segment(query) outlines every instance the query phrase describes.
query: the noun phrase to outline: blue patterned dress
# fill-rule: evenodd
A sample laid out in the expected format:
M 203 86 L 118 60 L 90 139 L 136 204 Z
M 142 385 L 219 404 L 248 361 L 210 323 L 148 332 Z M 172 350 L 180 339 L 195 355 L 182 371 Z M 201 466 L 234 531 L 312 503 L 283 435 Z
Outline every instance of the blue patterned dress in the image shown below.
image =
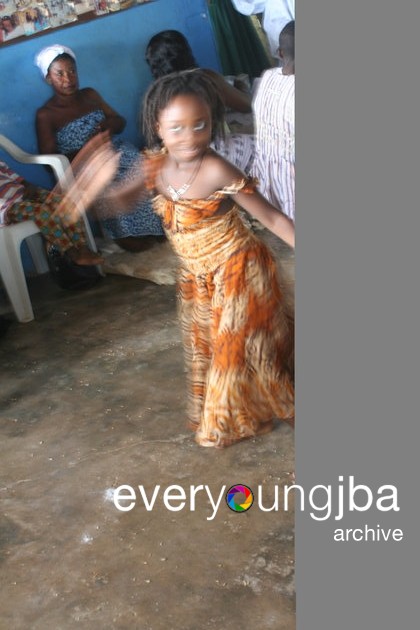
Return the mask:
M 113 239 L 118 239 L 128 237 L 139 237 L 147 235 L 159 236 L 164 234 L 160 219 L 154 212 L 151 201 L 147 200 L 138 201 L 136 209 L 132 212 L 101 220 L 101 224 L 106 234 Z M 60 153 L 67 155 L 80 150 L 92 136 L 96 133 L 98 125 L 105 119 L 104 111 L 97 109 L 67 124 L 56 133 L 57 148 Z M 119 168 L 115 181 L 122 181 L 130 177 L 133 167 L 139 158 L 139 152 L 135 146 L 126 141 L 114 138 L 113 143 L 116 149 L 121 152 Z

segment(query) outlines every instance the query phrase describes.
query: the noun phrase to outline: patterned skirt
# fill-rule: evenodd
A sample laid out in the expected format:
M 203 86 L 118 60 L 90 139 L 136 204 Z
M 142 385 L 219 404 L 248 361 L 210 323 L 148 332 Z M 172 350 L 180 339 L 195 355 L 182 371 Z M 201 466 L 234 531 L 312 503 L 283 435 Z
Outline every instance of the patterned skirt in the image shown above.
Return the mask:
M 245 228 L 237 214 L 213 220 L 205 230 L 191 231 L 187 238 L 184 231 L 178 242 L 176 233 L 170 238 L 182 261 L 179 284 L 180 311 L 189 383 L 189 408 L 190 426 L 196 433 L 196 440 L 200 445 L 223 447 L 242 439 L 272 430 L 274 418 L 294 422 L 294 389 L 293 368 L 294 328 L 293 318 L 287 312 L 277 273 L 275 260 L 266 245 Z M 231 241 L 226 236 L 230 229 L 235 234 Z

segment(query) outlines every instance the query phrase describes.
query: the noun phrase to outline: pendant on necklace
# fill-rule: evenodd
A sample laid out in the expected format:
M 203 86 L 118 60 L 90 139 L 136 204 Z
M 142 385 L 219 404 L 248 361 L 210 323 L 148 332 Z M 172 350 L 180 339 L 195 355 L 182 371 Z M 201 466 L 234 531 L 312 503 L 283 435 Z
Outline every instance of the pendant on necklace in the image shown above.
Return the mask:
M 179 200 L 185 193 L 190 187 L 191 184 L 185 184 L 180 188 L 176 190 L 169 184 L 166 189 L 173 201 L 179 201 Z
M 189 189 L 193 183 L 200 169 L 204 154 L 203 154 L 198 162 L 196 167 L 193 172 L 189 180 L 185 183 L 178 189 L 175 189 L 172 185 L 168 184 L 166 186 L 166 190 L 170 196 L 173 201 L 179 201 L 183 196 Z M 163 178 L 163 174 L 161 172 L 161 178 L 164 185 L 166 183 Z

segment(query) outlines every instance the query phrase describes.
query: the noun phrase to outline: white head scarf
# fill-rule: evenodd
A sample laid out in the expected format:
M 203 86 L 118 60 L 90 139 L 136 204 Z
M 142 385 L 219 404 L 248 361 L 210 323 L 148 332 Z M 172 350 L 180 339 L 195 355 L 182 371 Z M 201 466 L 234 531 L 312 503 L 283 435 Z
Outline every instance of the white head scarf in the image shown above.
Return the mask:
M 57 56 L 66 53 L 72 57 L 76 62 L 76 57 L 73 51 L 69 48 L 65 46 L 57 44 L 55 44 L 44 48 L 36 55 L 35 60 L 35 64 L 40 70 L 45 80 L 48 73 L 48 70 L 51 64 Z

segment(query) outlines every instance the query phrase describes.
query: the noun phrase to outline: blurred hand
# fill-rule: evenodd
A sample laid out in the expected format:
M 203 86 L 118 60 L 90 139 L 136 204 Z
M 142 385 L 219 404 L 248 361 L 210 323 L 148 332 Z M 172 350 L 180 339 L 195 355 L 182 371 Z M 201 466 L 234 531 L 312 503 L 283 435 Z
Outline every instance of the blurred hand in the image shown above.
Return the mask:
M 111 135 L 109 131 L 102 131 L 93 136 L 79 151 L 76 156 L 71 162 L 71 164 L 74 175 L 77 175 L 78 171 L 91 159 L 98 150 L 104 147 L 112 149 Z
M 86 211 L 91 204 L 100 194 L 112 180 L 118 168 L 120 156 L 121 155 L 113 150 L 112 145 L 109 141 L 99 142 L 95 149 L 95 142 L 92 142 L 87 155 L 83 162 L 79 163 L 75 175 L 74 182 L 69 189 L 63 196 L 63 198 L 56 210 L 61 216 L 66 218 L 66 223 L 72 223 L 79 219 Z M 96 140 L 96 136 L 91 140 Z

